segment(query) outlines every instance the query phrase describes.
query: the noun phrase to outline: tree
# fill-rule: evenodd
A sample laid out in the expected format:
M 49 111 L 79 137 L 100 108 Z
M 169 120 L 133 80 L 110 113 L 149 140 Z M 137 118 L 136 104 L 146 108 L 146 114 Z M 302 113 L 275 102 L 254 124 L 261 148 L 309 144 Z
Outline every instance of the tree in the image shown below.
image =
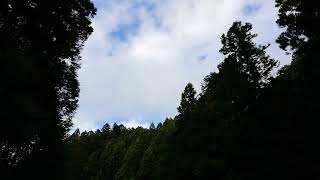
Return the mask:
M 106 132 L 110 131 L 110 125 L 107 123 L 103 126 L 102 131 L 102 132 Z
M 282 49 L 291 49 L 293 52 L 293 65 L 294 63 L 292 74 L 295 74 L 291 77 L 299 82 L 299 86 L 301 87 L 300 91 L 306 91 L 306 95 L 310 96 L 312 94 L 313 97 L 317 97 L 317 91 L 319 91 L 317 84 L 320 80 L 320 65 L 318 51 L 320 43 L 320 33 L 319 35 L 320 27 L 320 3 L 313 3 L 312 1 L 294 0 L 276 0 L 276 5 L 279 9 L 279 16 L 277 22 L 279 26 L 286 29 L 278 38 L 277 41 Z
M 195 105 L 196 101 L 196 96 L 195 98 L 196 92 L 194 89 L 192 84 L 190 83 L 188 83 L 184 90 L 184 92 L 182 94 L 180 105 L 177 109 L 180 114 L 182 115 L 189 114 L 191 112 Z
M 160 123 L 159 122 L 157 126 L 156 129 L 160 129 L 163 125 L 161 122 Z
M 81 133 L 80 132 L 79 128 L 77 128 L 72 135 L 74 137 L 79 137 Z
M 149 128 L 151 130 L 155 130 L 155 126 L 153 122 L 152 122 Z
M 254 43 L 254 39 L 257 35 L 251 33 L 252 25 L 248 23 L 235 22 L 230 28 L 227 33 L 221 36 L 222 47 L 220 51 L 226 58 L 218 66 L 218 72 L 212 73 L 206 77 L 202 86 L 202 92 L 191 115 L 187 117 L 188 121 L 185 121 L 179 126 L 184 128 L 179 132 L 180 152 L 178 153 L 182 158 L 185 174 L 192 179 L 228 179 L 228 176 L 236 172 L 238 169 L 237 163 L 241 163 L 241 157 L 243 151 L 236 156 L 238 148 L 241 144 L 236 141 L 239 129 L 247 129 L 244 125 L 247 122 L 242 119 L 242 115 L 256 104 L 264 89 L 272 79 L 271 72 L 278 63 L 266 54 L 266 50 L 268 46 L 259 46 Z M 243 177 L 237 174 L 240 180 Z M 230 157 L 238 157 L 230 160 Z
M 114 123 L 112 127 L 112 131 L 114 135 L 115 136 L 119 136 L 121 134 L 123 127 L 123 125 L 119 125 L 116 123 Z
M 241 111 L 256 100 L 262 88 L 269 83 L 272 77 L 270 72 L 277 66 L 277 62 L 266 54 L 266 50 L 269 46 L 257 46 L 253 41 L 257 35 L 251 33 L 252 27 L 251 23 L 245 23 L 243 26 L 241 22 L 234 22 L 233 24 L 227 33 L 222 35 L 221 40 L 223 47 L 219 50 L 225 57 L 224 61 L 218 65 L 219 74 L 211 74 L 212 80 L 206 79 L 215 83 L 215 84 L 206 86 L 213 86 L 212 99 L 217 103 L 213 104 L 217 111 L 225 112 L 223 114 L 233 114 L 237 111 Z
M 274 90 L 272 94 L 275 99 L 281 99 L 274 103 L 280 107 L 282 112 L 277 114 L 276 122 L 283 122 L 282 126 L 284 130 L 279 133 L 283 137 L 283 142 L 292 142 L 280 147 L 283 149 L 290 149 L 291 154 L 286 155 L 286 152 L 280 151 L 279 156 L 286 157 L 279 166 L 287 165 L 286 159 L 294 159 L 294 162 L 289 164 L 286 173 L 297 179 L 313 179 L 319 177 L 317 170 L 320 157 L 317 152 L 320 150 L 318 140 L 320 136 L 318 127 L 320 126 L 317 110 L 320 109 L 320 98 L 319 94 L 320 70 L 319 54 L 320 38 L 320 4 L 311 1 L 297 0 L 276 0 L 276 5 L 279 9 L 279 16 L 277 22 L 280 27 L 285 28 L 285 31 L 279 36 L 277 41 L 282 49 L 286 50 L 290 49 L 293 53 L 293 59 L 291 64 L 282 69 L 279 76 L 274 83 Z M 291 170 L 293 169 L 299 169 L 299 171 Z M 281 107 L 287 107 L 284 109 Z
M 74 0 L 66 1 L 62 0 L 50 1 L 27 0 L 11 1 L 4 0 L 0 4 L 0 79 L 2 83 L 0 90 L 2 121 L 0 132 L 0 145 L 5 147 L 0 150 L 1 156 L 2 172 L 6 172 L 8 176 L 3 179 L 23 178 L 36 179 L 59 179 L 58 173 L 50 173 L 59 169 L 59 161 L 62 157 L 62 141 L 71 125 L 71 119 L 77 106 L 79 91 L 79 85 L 76 72 L 80 65 L 80 51 L 83 44 L 93 30 L 91 26 L 91 19 L 97 11 L 89 0 Z M 52 176 L 48 176 L 49 172 Z
M 312 1 L 298 0 L 276 0 L 276 5 L 279 9 L 279 17 L 277 21 L 279 26 L 287 29 L 279 37 L 277 41 L 282 49 L 290 48 L 292 50 L 296 53 L 300 50 L 302 52 L 306 50 L 306 43 L 318 39 L 319 42 L 320 20 L 319 21 L 320 8 L 320 4 Z

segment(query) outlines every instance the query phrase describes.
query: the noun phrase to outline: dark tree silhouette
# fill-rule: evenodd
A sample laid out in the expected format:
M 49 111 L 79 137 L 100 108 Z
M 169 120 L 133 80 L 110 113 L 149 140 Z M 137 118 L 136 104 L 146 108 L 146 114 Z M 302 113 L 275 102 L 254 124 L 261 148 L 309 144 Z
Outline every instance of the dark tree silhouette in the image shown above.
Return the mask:
M 27 179 L 60 179 L 57 177 L 62 171 L 59 160 L 62 156 L 62 140 L 72 124 L 71 119 L 77 106 L 79 90 L 76 72 L 79 67 L 80 58 L 79 54 L 83 43 L 92 31 L 90 18 L 95 14 L 96 10 L 90 0 L 74 0 L 66 1 L 62 0 L 50 1 L 26 0 L 5 0 L 0 2 L 0 76 L 2 84 L 0 89 L 1 103 L 1 114 L 0 145 L 1 171 L 3 176 L 9 176 L 0 179 L 19 179 L 23 177 Z
M 150 124 L 149 130 L 150 129 L 151 130 L 155 130 L 155 126 L 153 122 Z
M 103 126 L 102 131 L 102 132 L 106 132 L 110 130 L 110 125 L 107 123 Z
M 266 54 L 266 50 L 269 46 L 257 46 L 253 41 L 257 35 L 251 33 L 252 25 L 248 23 L 242 25 L 242 22 L 235 22 L 231 27 L 227 33 L 222 35 L 221 40 L 223 46 L 220 51 L 225 56 L 225 60 L 220 64 L 218 66 L 219 73 L 214 73 L 206 78 L 206 84 L 204 88 L 209 96 L 209 100 L 213 103 L 214 110 L 224 115 L 233 116 L 249 107 L 256 100 L 264 86 L 269 83 L 272 77 L 271 72 L 278 63 Z
M 182 115 L 189 114 L 194 107 L 196 102 L 196 98 L 195 95 L 196 95 L 196 91 L 194 89 L 192 84 L 190 83 L 188 83 L 184 90 L 184 92 L 182 94 L 180 105 L 177 109 L 180 114 Z
M 276 0 L 276 5 L 279 9 L 279 17 L 277 21 L 278 25 L 283 28 L 286 28 L 286 31 L 281 34 L 277 40 L 280 45 L 280 47 L 284 49 L 289 48 L 295 52 L 299 51 L 300 48 L 306 48 L 305 46 L 307 42 L 319 39 L 320 23 L 319 17 L 320 17 L 319 13 L 320 9 L 320 4 L 313 1 L 295 0 Z M 307 49 L 302 49 L 303 52 Z

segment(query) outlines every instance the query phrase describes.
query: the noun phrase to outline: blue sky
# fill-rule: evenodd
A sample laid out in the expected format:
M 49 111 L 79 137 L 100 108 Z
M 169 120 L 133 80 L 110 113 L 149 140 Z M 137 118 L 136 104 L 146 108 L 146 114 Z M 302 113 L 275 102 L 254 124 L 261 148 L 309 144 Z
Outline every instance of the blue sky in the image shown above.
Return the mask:
M 253 4 L 249 4 L 243 7 L 242 11 L 244 14 L 244 15 L 248 16 L 253 15 L 258 12 L 262 5 L 258 3 L 251 3 Z
M 74 127 L 83 130 L 93 130 L 101 127 L 106 123 L 113 124 L 114 122 L 131 127 L 143 126 L 148 127 L 152 121 L 156 123 L 163 121 L 167 117 L 172 117 L 176 115 L 176 109 L 179 104 L 181 94 L 185 86 L 189 82 L 193 83 L 199 93 L 203 78 L 212 71 L 216 71 L 216 66 L 224 59 L 219 53 L 220 46 L 220 36 L 225 33 L 234 21 L 252 22 L 254 28 L 254 32 L 258 33 L 257 44 L 264 44 L 271 43 L 268 53 L 273 57 L 281 62 L 281 65 L 288 63 L 290 58 L 275 45 L 275 39 L 281 31 L 276 24 L 277 12 L 273 1 L 257 0 L 123 0 L 95 0 L 97 14 L 93 21 L 94 32 L 85 44 L 82 53 L 82 67 L 78 72 L 81 90 L 80 95 L 79 107 L 73 121 Z

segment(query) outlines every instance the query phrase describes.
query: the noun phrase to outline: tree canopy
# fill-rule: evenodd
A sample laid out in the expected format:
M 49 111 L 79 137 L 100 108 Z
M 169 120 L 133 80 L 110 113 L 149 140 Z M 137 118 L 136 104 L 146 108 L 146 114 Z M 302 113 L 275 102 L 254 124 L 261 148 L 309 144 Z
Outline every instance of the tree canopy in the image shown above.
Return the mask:
M 0 2 L 0 58 L 1 62 L 0 73 L 1 82 L 0 95 L 2 100 L 1 107 L 1 126 L 0 133 L 1 155 L 1 168 L 5 179 L 19 179 L 23 177 L 30 179 L 48 179 L 48 174 L 58 168 L 62 171 L 58 159 L 63 158 L 62 141 L 72 124 L 71 119 L 77 106 L 79 91 L 79 85 L 76 72 L 80 65 L 80 51 L 84 42 L 92 32 L 91 19 L 95 14 L 96 10 L 93 4 L 88 0 L 71 0 L 67 1 L 61 0 L 49 1 L 27 0 L 5 0 Z M 60 173 L 52 173 L 52 180 L 56 175 Z

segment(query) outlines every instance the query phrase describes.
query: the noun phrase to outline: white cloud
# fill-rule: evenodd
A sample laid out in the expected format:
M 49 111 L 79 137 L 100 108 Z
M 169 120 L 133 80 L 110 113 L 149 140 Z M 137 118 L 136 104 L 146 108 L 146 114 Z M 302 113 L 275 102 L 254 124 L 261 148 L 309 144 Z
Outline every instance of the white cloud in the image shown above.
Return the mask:
M 95 129 L 102 122 L 107 121 L 112 124 L 112 118 L 116 116 L 128 117 L 128 121 L 123 123 L 133 127 L 138 124 L 150 124 L 151 121 L 158 122 L 169 116 L 175 116 L 181 93 L 187 83 L 192 82 L 198 90 L 203 79 L 208 73 L 215 70 L 216 66 L 223 59 L 219 53 L 221 34 L 226 32 L 233 22 L 237 20 L 252 22 L 254 26 L 254 31 L 259 34 L 257 41 L 261 43 L 273 43 L 269 51 L 271 55 L 277 59 L 281 59 L 284 64 L 290 60 L 278 47 L 274 42 L 280 32 L 276 24 L 277 13 L 273 1 L 255 0 L 144 0 L 125 0 L 121 1 L 111 0 L 105 2 L 99 0 L 98 13 L 93 22 L 94 31 L 87 42 L 82 53 L 82 68 L 79 72 L 81 86 L 80 101 L 80 107 L 74 120 L 75 126 L 83 129 Z M 110 33 L 120 29 L 118 25 L 138 23 L 137 29 L 129 34 L 125 41 L 117 39 L 116 35 Z M 246 15 L 243 12 L 243 8 L 253 4 L 259 5 L 257 11 Z M 200 56 L 205 59 L 199 60 Z
M 138 127 L 149 128 L 150 124 L 151 123 L 144 122 L 143 120 L 135 118 L 130 118 L 129 120 L 120 122 L 120 124 L 122 124 L 128 128 L 136 128 Z

